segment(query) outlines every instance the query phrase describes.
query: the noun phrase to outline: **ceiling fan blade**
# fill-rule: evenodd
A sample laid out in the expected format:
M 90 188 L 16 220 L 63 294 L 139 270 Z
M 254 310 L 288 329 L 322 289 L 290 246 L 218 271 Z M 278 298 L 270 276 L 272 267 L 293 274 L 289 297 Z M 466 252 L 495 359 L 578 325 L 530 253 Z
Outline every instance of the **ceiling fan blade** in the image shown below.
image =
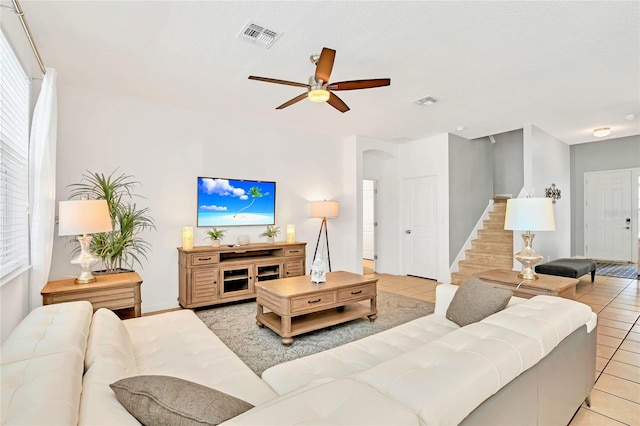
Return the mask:
M 307 88 L 310 86 L 307 84 L 301 83 L 282 80 L 270 78 L 253 76 L 249 76 L 248 78 L 252 80 L 254 80 L 266 82 L 286 85 L 299 87 L 303 87 Z
M 328 82 L 331 74 L 335 58 L 336 51 L 325 47 L 323 48 L 317 63 L 316 68 L 315 77 L 316 81 L 321 80 L 325 83 Z
M 332 106 L 341 112 L 344 113 L 350 110 L 350 108 L 336 95 L 330 92 L 330 96 L 327 102 Z
M 306 92 L 284 103 L 276 108 L 277 109 L 283 109 L 304 99 L 307 97 L 307 93 Z
M 364 89 L 388 86 L 390 85 L 390 79 L 375 79 L 359 80 L 347 81 L 332 83 L 328 86 L 329 89 L 337 91 L 342 90 L 349 90 Z

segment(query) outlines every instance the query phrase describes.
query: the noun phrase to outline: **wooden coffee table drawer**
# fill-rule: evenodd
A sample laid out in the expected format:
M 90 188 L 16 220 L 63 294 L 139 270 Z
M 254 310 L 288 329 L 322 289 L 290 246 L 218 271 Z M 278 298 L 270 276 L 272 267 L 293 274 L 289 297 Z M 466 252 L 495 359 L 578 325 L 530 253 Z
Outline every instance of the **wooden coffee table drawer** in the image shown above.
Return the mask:
M 324 292 L 302 297 L 296 297 L 291 299 L 291 314 L 296 314 L 311 310 L 317 310 L 317 308 L 334 304 L 337 302 L 335 290 L 330 292 Z
M 376 295 L 376 284 L 369 284 L 350 288 L 338 290 L 338 302 L 345 302 L 366 299 L 368 299 L 375 295 Z

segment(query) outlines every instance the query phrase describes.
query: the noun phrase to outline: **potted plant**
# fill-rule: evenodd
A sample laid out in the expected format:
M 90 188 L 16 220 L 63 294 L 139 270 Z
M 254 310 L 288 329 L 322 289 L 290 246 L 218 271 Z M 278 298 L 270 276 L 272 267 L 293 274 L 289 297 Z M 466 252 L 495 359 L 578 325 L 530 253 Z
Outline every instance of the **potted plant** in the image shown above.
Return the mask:
M 137 262 L 142 267 L 142 258 L 147 259 L 147 254 L 151 249 L 151 245 L 143 239 L 141 233 L 146 230 L 156 229 L 154 220 L 150 215 L 150 208 L 139 208 L 133 201 L 134 197 L 141 197 L 134 193 L 135 186 L 139 184 L 131 175 L 122 174 L 115 177 L 116 170 L 109 175 L 88 172 L 83 175 L 80 183 L 68 185 L 72 188 L 70 198 L 83 197 L 90 199 L 106 199 L 113 226 L 113 231 L 93 235 L 91 249 L 96 255 L 100 257 L 105 267 L 105 273 L 113 273 L 124 270 L 131 270 Z
M 277 237 L 280 232 L 279 227 L 278 227 L 274 225 L 268 225 L 266 228 L 265 232 L 261 233 L 258 237 L 266 237 L 268 243 L 273 243 L 275 238 L 276 237 Z
M 220 242 L 223 238 L 226 231 L 227 230 L 219 230 L 215 227 L 214 226 L 211 230 L 207 231 L 206 232 L 208 238 L 210 238 L 212 247 L 218 247 L 220 246 Z

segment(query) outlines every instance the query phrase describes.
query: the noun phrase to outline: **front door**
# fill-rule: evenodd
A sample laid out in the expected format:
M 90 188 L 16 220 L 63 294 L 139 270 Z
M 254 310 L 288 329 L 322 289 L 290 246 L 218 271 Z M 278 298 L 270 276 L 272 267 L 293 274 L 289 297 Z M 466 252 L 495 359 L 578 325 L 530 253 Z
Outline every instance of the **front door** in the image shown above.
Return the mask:
M 436 175 L 416 178 L 405 179 L 405 197 L 406 201 L 405 212 L 405 239 L 404 244 L 406 256 L 406 274 L 431 279 L 437 279 L 437 258 L 436 254 L 437 242 L 437 180 Z
M 585 173 L 585 227 L 584 231 L 585 239 L 585 255 L 589 258 L 603 260 L 626 262 L 633 262 L 632 255 L 632 217 L 631 213 L 632 191 L 632 170 L 619 170 L 616 171 Z

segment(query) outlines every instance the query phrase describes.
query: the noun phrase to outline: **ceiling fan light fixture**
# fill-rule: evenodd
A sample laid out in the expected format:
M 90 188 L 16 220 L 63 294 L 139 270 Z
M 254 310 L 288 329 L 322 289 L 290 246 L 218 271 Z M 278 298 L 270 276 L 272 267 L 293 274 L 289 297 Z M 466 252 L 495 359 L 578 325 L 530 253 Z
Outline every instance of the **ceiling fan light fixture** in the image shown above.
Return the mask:
M 607 127 L 603 127 L 601 128 L 597 128 L 593 130 L 593 136 L 598 137 L 603 137 L 607 136 L 611 134 L 611 128 Z
M 321 88 L 319 89 L 315 89 L 309 90 L 308 94 L 308 98 L 311 102 L 318 103 L 326 102 L 329 98 L 330 96 L 330 92 L 325 89 Z

